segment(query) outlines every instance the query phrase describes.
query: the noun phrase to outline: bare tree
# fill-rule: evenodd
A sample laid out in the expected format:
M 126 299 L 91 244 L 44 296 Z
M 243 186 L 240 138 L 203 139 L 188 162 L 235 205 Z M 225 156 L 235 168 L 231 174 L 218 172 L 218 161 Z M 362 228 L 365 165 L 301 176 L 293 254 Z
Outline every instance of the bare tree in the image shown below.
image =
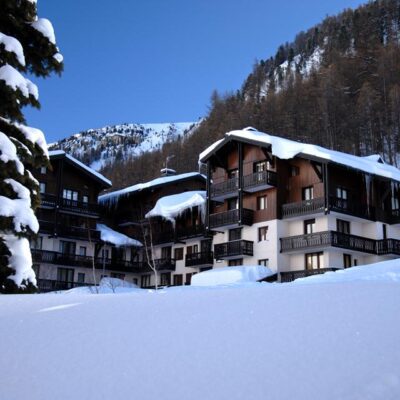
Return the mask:
M 155 289 L 158 290 L 158 273 L 156 263 L 154 257 L 154 251 L 151 219 L 149 218 L 145 219 L 142 219 L 141 223 L 141 227 L 144 246 L 145 252 L 146 262 L 149 267 L 152 271 L 154 275 L 155 281 Z M 145 230 L 145 227 L 148 227 L 148 236 Z

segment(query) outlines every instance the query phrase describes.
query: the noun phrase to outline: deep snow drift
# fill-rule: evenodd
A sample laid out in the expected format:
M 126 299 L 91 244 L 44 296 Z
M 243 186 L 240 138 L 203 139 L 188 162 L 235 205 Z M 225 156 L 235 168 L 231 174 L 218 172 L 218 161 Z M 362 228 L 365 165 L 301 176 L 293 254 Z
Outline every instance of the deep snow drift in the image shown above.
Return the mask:
M 399 343 L 400 305 L 399 260 L 382 265 L 386 270 L 386 279 L 373 280 L 374 268 L 364 267 L 364 277 L 369 274 L 370 280 L 355 279 L 351 269 L 342 273 L 353 275 L 352 280 L 313 279 L 314 284 L 258 284 L 221 288 L 173 288 L 156 292 L 134 289 L 131 293 L 117 295 L 63 294 L 0 296 L 0 371 L 3 383 L 1 398 L 9 400 L 119 399 L 264 400 L 307 400 L 312 399 L 335 400 L 400 399 L 400 347 Z

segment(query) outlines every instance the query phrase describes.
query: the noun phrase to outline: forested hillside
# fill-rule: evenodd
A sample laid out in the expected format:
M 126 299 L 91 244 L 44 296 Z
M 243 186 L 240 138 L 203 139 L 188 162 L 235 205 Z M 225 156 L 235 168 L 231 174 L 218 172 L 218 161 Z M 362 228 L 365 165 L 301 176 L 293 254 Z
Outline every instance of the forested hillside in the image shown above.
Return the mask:
M 229 130 L 252 126 L 259 130 L 289 138 L 308 142 L 359 155 L 381 153 L 387 162 L 399 165 L 400 93 L 400 0 L 378 0 L 362 6 L 355 10 L 347 10 L 336 16 L 332 16 L 305 32 L 299 33 L 293 42 L 281 45 L 274 56 L 257 62 L 240 90 L 229 94 L 212 93 L 209 113 L 194 134 L 186 138 L 165 144 L 162 149 L 152 153 L 147 153 L 126 163 L 114 163 L 102 171 L 113 180 L 115 188 L 140 180 L 151 178 L 157 175 L 167 155 L 175 154 L 169 165 L 181 172 L 197 169 L 198 153 Z

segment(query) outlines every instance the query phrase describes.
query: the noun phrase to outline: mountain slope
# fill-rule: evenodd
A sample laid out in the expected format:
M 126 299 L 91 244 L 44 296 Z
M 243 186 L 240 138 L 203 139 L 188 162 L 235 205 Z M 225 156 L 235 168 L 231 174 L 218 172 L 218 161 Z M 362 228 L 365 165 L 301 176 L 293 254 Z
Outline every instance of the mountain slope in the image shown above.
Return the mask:
M 95 170 L 99 170 L 107 166 L 116 162 L 122 163 L 145 152 L 158 150 L 166 143 L 179 139 L 184 139 L 193 133 L 198 125 L 198 123 L 190 122 L 183 123 L 136 124 L 125 124 L 109 126 L 97 129 L 90 129 L 71 136 L 70 137 L 49 145 L 50 150 L 60 149 L 64 150 L 73 156 L 89 165 Z

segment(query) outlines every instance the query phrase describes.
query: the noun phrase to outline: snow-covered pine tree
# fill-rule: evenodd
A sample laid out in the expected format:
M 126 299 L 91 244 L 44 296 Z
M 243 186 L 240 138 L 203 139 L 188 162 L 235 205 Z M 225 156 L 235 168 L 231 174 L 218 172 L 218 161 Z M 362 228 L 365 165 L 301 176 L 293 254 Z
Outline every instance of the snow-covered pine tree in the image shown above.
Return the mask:
M 53 27 L 48 19 L 38 18 L 36 0 L 0 0 L 0 206 L 0 293 L 11 293 L 21 291 L 31 291 L 35 289 L 36 279 L 32 267 L 32 260 L 28 239 L 38 231 L 39 226 L 34 211 L 39 202 L 39 191 L 38 184 L 30 171 L 48 163 L 48 158 L 46 142 L 43 134 L 40 130 L 26 126 L 21 108 L 29 105 L 39 108 L 38 87 L 23 75 L 30 74 L 46 78 L 51 72 L 61 73 L 63 66 L 63 59 L 56 45 Z

